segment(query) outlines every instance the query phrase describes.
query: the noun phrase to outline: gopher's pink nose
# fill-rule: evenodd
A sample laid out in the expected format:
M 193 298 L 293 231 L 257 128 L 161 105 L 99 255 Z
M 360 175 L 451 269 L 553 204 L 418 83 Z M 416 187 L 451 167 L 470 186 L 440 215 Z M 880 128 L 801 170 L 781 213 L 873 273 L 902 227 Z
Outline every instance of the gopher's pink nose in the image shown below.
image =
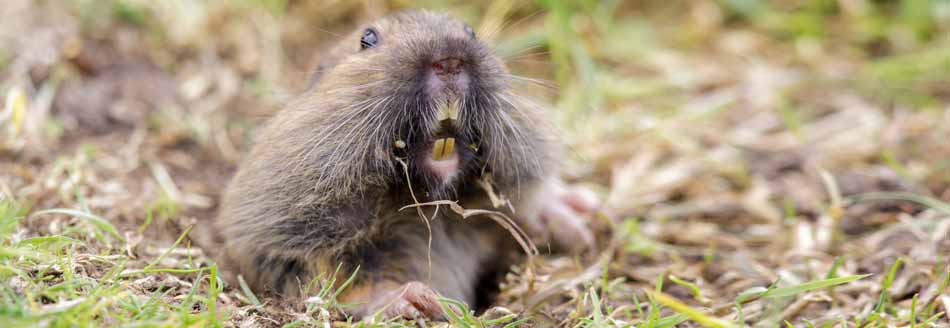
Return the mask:
M 433 71 L 443 80 L 455 77 L 457 75 L 461 72 L 463 63 L 460 59 L 456 58 L 445 58 L 440 60 L 433 62 L 432 67 Z

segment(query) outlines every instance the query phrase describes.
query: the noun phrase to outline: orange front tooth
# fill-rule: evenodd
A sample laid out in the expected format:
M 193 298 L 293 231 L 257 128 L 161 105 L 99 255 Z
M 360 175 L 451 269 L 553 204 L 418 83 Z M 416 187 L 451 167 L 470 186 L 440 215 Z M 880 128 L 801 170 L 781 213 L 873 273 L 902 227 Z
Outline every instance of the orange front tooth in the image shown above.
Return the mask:
M 445 144 L 443 150 L 443 158 L 447 158 L 450 157 L 454 150 L 454 146 L 455 140 L 454 138 L 446 138 Z
M 444 155 L 444 150 L 446 142 L 446 138 L 442 138 L 437 140 L 436 140 L 433 145 L 432 152 L 431 156 L 433 160 L 442 160 Z

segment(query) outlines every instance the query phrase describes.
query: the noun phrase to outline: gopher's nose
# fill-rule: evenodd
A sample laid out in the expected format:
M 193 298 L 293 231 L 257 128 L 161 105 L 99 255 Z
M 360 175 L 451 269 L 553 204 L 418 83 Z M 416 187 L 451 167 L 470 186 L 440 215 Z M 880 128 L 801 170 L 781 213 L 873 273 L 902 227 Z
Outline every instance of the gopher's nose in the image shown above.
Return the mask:
M 452 78 L 456 76 L 461 72 L 463 63 L 460 59 L 456 58 L 445 58 L 434 62 L 433 61 L 432 68 L 435 74 L 439 76 L 440 79 L 444 80 Z

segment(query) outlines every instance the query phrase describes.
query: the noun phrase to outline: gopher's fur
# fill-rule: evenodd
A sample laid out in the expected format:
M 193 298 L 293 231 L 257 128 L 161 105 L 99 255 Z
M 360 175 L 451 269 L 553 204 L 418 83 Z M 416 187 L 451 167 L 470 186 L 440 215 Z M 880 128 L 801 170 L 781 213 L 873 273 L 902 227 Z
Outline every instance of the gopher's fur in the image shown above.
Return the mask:
M 518 252 L 509 232 L 488 219 L 472 218 L 463 220 L 443 206 L 434 217 L 434 207 L 423 208 L 431 220 L 431 249 L 429 243 L 430 230 L 415 209 L 399 210 L 414 203 L 410 187 L 420 202 L 446 199 L 457 200 L 465 208 L 492 208 L 485 193 L 475 182 L 489 175 L 497 193 L 510 197 L 519 217 L 532 216 L 537 207 L 532 204 L 535 187 L 552 172 L 552 146 L 544 112 L 510 90 L 511 77 L 500 59 L 468 30 L 465 24 L 446 15 L 425 11 L 404 11 L 379 19 L 346 37 L 324 57 L 310 88 L 276 115 L 266 126 L 226 191 L 216 227 L 225 241 L 219 259 L 233 275 L 240 273 L 254 291 L 299 296 L 309 281 L 321 274 L 331 274 L 342 264 L 341 276 L 358 269 L 357 281 L 342 298 L 357 302 L 371 301 L 387 288 L 418 280 L 442 295 L 475 305 L 478 279 L 506 267 Z M 454 135 L 460 158 L 458 173 L 451 180 L 440 180 L 422 165 L 439 131 L 437 107 L 449 97 L 458 97 L 460 105 Z M 465 65 L 467 85 L 450 93 L 432 93 L 425 81 L 431 60 L 447 56 L 458 58 Z M 360 39 L 368 28 L 378 35 L 378 45 L 364 50 Z M 378 310 L 368 305 L 352 310 L 358 316 Z M 393 147 L 396 140 L 404 141 L 406 147 Z

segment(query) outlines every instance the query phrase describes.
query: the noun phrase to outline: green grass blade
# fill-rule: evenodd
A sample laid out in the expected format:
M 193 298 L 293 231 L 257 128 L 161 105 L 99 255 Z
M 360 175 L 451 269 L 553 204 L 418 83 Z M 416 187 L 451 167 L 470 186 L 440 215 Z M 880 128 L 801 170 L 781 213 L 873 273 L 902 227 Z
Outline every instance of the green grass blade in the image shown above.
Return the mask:
M 912 202 L 937 210 L 945 214 L 950 214 L 950 204 L 934 198 L 916 194 L 900 192 L 873 192 L 853 196 L 852 201 L 857 202 L 891 200 L 900 200 Z
M 240 287 L 245 296 L 251 304 L 257 307 L 262 307 L 262 303 L 260 301 L 252 291 L 245 281 L 242 276 L 238 275 L 238 280 Z
M 690 319 L 686 314 L 676 314 L 674 315 L 668 316 L 660 318 L 652 322 L 651 328 L 668 328 L 675 327 L 680 324 Z
M 101 230 L 107 232 L 120 240 L 124 240 L 124 238 L 120 235 L 115 227 L 107 220 L 94 214 L 72 209 L 48 209 L 35 212 L 34 215 L 57 214 L 66 215 L 83 219 L 91 223 Z
M 15 245 L 20 246 L 29 245 L 38 246 L 52 244 L 64 243 L 73 244 L 84 244 L 82 241 L 72 238 L 65 236 L 57 235 L 52 236 L 43 236 L 27 238 L 20 241 Z
M 664 293 L 660 293 L 649 291 L 646 292 L 651 295 L 660 303 L 676 312 L 684 315 L 699 324 L 706 327 L 721 328 L 728 328 L 739 327 L 728 321 L 707 315 L 696 309 L 691 307 Z
M 470 327 L 474 327 L 478 324 L 470 315 L 467 307 L 464 303 L 454 300 L 440 297 L 439 302 L 440 306 L 453 326 L 464 327 L 468 328 Z M 457 308 L 458 312 L 455 312 Z
M 868 277 L 871 274 L 866 274 L 864 275 L 855 275 L 826 279 L 816 280 L 789 287 L 774 288 L 764 293 L 761 297 L 770 298 L 775 298 L 792 296 L 809 291 L 821 289 L 829 287 L 848 283 Z
M 837 269 L 841 266 L 844 261 L 844 257 L 842 256 L 837 256 L 834 260 L 831 267 L 826 275 L 825 279 L 831 279 L 837 277 Z
M 530 321 L 531 317 L 527 317 L 520 319 L 510 323 L 506 324 L 503 328 L 514 328 L 519 327 L 523 324 L 528 323 L 526 322 Z
M 151 269 L 159 263 L 179 245 L 190 232 L 193 226 L 190 226 L 184 230 L 172 245 L 156 258 L 147 265 L 142 271 L 147 271 Z
M 683 287 L 687 288 L 693 295 L 694 299 L 702 303 L 707 303 L 710 301 L 703 296 L 701 291 L 697 285 L 693 283 L 680 279 L 672 274 L 667 277 L 674 283 Z

